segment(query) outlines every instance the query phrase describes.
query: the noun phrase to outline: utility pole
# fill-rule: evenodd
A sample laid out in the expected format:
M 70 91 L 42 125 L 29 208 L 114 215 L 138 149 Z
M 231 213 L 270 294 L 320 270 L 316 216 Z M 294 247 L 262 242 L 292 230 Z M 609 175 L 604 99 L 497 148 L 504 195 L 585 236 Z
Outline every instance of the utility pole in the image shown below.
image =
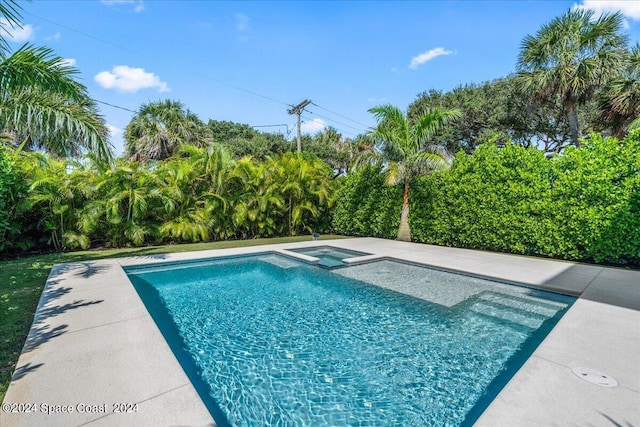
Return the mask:
M 295 114 L 297 115 L 297 152 L 302 152 L 301 143 L 301 114 L 305 107 L 313 101 L 306 99 L 290 109 L 288 109 L 288 113 L 292 115 Z

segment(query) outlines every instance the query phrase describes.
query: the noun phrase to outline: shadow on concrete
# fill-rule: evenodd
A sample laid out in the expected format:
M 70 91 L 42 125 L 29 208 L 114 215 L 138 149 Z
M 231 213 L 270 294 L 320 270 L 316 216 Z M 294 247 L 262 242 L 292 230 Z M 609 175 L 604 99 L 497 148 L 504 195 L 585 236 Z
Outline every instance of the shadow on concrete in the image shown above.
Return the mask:
M 613 418 L 605 413 L 599 412 L 602 416 L 608 420 L 613 426 L 620 427 L 633 427 L 637 426 L 633 424 L 632 423 L 625 420 L 626 421 L 618 421 Z
M 27 364 L 17 367 L 13 374 L 11 381 L 15 381 L 19 380 L 28 374 L 36 370 L 42 366 L 44 365 L 42 363 L 33 365 L 31 363 L 27 363 Z
M 44 292 L 53 291 L 52 288 L 59 284 L 61 279 L 61 276 L 68 273 L 72 273 L 76 277 L 87 279 L 91 278 L 91 277 L 109 270 L 114 267 L 112 265 L 93 262 L 77 262 L 73 263 L 57 264 L 51 268 L 45 286 Z
M 599 266 L 584 264 L 576 264 L 544 282 L 540 287 L 542 289 L 566 294 L 579 297 L 588 300 L 634 310 L 640 311 L 640 271 L 629 270 L 621 268 Z
M 70 293 L 74 288 L 66 286 L 60 286 L 63 274 L 70 272 L 77 277 L 88 278 L 112 268 L 112 266 L 89 262 L 56 265 L 52 270 L 43 291 L 34 317 L 34 321 L 30 329 L 22 350 L 23 354 L 33 351 L 42 345 L 68 332 L 68 324 L 53 326 L 49 320 L 69 311 L 102 303 L 104 300 L 76 300 L 64 303 L 59 300 Z M 43 364 L 32 366 L 28 364 L 17 368 L 14 374 L 14 379 L 20 379 Z
M 39 326 L 34 324 L 32 327 L 23 347 L 22 353 L 27 353 L 38 348 L 42 344 L 65 333 L 68 327 L 66 324 L 51 328 L 50 326 L 46 325 Z
M 102 273 L 111 269 L 113 267 L 110 265 L 101 264 L 90 262 L 81 262 L 83 263 L 72 264 L 75 270 L 79 270 L 74 272 L 74 276 L 83 278 L 87 279 L 97 274 Z

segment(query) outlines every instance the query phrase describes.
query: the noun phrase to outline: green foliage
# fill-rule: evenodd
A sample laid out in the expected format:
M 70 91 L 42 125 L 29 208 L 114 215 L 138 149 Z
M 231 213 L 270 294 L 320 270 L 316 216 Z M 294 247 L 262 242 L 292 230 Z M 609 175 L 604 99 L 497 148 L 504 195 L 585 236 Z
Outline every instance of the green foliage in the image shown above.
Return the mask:
M 492 144 L 480 145 L 471 157 L 460 152 L 448 173 L 422 179 L 413 189 L 411 220 L 414 240 L 442 245 L 503 251 L 525 254 L 540 253 L 539 240 L 544 234 L 546 206 L 544 201 L 549 199 L 550 173 L 550 164 L 541 151 L 510 144 L 501 149 Z
M 251 138 L 241 137 L 235 137 L 218 144 L 231 153 L 237 159 L 248 156 L 258 160 L 265 160 L 267 157 L 291 151 L 293 144 L 285 140 L 284 136 L 280 134 L 261 133 Z
M 253 139 L 261 134 L 253 128 L 246 124 L 229 121 L 219 121 L 210 119 L 207 124 L 211 132 L 214 143 L 223 143 L 236 138 Z
M 571 9 L 561 16 L 542 26 L 534 36 L 528 35 L 523 39 L 517 66 L 519 71 L 518 80 L 526 92 L 535 100 L 546 102 L 553 99 L 562 103 L 570 128 L 572 145 L 577 146 L 582 135 L 577 110 L 611 79 L 623 71 L 627 49 L 627 36 L 622 33 L 624 22 L 623 16 L 620 11 L 613 14 L 604 14 L 596 18 L 595 11 L 586 9 Z
M 469 84 L 461 85 L 447 92 L 432 90 L 419 94 L 408 109 L 409 118 L 414 118 L 429 108 L 459 108 L 462 114 L 459 119 L 445 127 L 434 137 L 434 141 L 454 153 L 461 150 L 471 154 L 480 143 L 495 136 L 497 142 L 504 144 L 509 140 L 525 147 L 536 147 L 548 153 L 559 152 L 570 143 L 570 133 L 568 121 L 557 98 L 551 99 L 544 103 L 530 101 L 514 75 L 479 84 Z M 579 112 L 579 119 L 585 129 L 592 129 L 598 113 L 596 100 L 585 103 Z
M 414 241 L 439 245 L 488 250 L 592 262 L 640 265 L 640 131 L 635 131 L 622 141 L 594 134 L 579 148 L 570 147 L 563 154 L 549 158 L 541 151 L 509 143 L 500 149 L 493 143 L 481 144 L 471 156 L 459 151 L 450 169 L 419 178 L 412 184 L 410 196 L 410 223 Z M 399 223 L 402 200 L 402 188 L 384 186 L 385 175 L 381 167 L 369 166 L 340 179 L 341 184 L 333 214 L 333 229 L 340 234 L 394 238 Z
M 386 186 L 384 176 L 380 168 L 368 166 L 339 179 L 341 186 L 337 191 L 336 202 L 333 212 L 332 228 L 336 233 L 357 236 L 370 236 L 395 239 L 400 222 L 400 215 L 402 207 L 403 186 Z
M 339 176 L 347 172 L 354 155 L 355 148 L 353 142 L 349 138 L 345 138 L 334 128 L 328 127 L 312 136 L 305 135 L 301 138 L 302 150 L 307 153 L 311 153 L 326 162 L 334 171 L 334 176 Z
M 411 222 L 414 240 L 422 242 L 450 246 L 474 248 L 588 261 L 624 264 L 640 264 L 640 149 L 638 132 L 622 141 L 593 134 L 580 149 L 570 148 L 562 155 L 547 159 L 539 151 L 510 144 L 501 149 L 491 144 L 481 145 L 472 156 L 458 154 L 450 171 L 421 179 L 413 188 Z
M 24 181 L 24 177 L 16 166 L 14 159 L 10 151 L 0 146 L 0 252 L 15 248 L 27 249 L 29 244 L 20 238 L 26 227 L 22 220 L 21 215 L 25 205 L 24 201 L 27 191 L 27 187 Z
M 162 101 L 152 102 L 142 105 L 125 129 L 126 154 L 129 159 L 135 161 L 164 160 L 175 154 L 182 145 L 188 144 L 204 147 L 212 143 L 210 132 L 209 128 L 192 112 L 179 102 L 167 99 Z
M 111 160 L 112 156 L 106 125 L 98 111 L 96 102 L 88 96 L 87 88 L 73 78 L 80 72 L 48 48 L 25 45 L 11 53 L 0 51 L 0 131 L 10 140 L 8 145 L 42 149 L 60 156 L 75 156 L 85 150 L 102 159 Z
M 552 219 L 557 225 L 558 233 L 557 237 L 563 244 L 562 252 L 566 253 L 565 257 L 615 263 L 640 263 L 640 132 L 634 132 L 622 141 L 610 137 L 606 138 L 594 135 L 584 143 L 584 148 L 568 150 L 564 156 L 554 160 L 554 177 L 551 201 L 555 209 L 555 215 Z M 549 255 L 560 255 L 559 251 Z
M 32 236 L 39 249 L 51 248 L 58 251 L 93 246 L 119 247 L 172 242 L 205 242 L 210 240 L 293 235 L 309 231 L 326 231 L 333 202 L 333 182 L 331 168 L 311 154 L 288 153 L 259 161 L 246 157 L 237 161 L 223 148 L 211 146 L 204 148 L 182 144 L 176 156 L 161 162 L 141 163 L 118 159 L 113 166 L 87 159 L 80 161 L 59 160 L 40 153 L 24 153 L 17 157 L 19 180 L 12 163 L 14 157 L 0 156 L 0 221 L 3 240 L 1 249 L 6 251 L 18 245 L 20 233 Z M 14 203 L 17 194 L 25 200 L 22 205 Z
M 257 131 L 248 125 L 229 121 L 223 121 L 209 120 L 207 126 L 211 132 L 212 138 L 215 144 L 223 147 L 236 158 L 239 159 L 245 156 L 250 156 L 255 159 L 264 160 L 270 156 L 280 154 L 291 151 L 293 145 L 281 134 L 265 133 Z

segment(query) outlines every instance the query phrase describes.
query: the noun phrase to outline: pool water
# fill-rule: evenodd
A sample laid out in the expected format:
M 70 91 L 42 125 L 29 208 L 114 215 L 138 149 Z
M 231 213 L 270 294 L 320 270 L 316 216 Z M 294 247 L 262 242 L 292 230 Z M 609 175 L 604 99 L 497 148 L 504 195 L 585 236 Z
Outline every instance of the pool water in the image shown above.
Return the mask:
M 346 265 L 341 261 L 344 259 L 370 255 L 370 254 L 362 252 L 327 246 L 316 247 L 293 249 L 288 250 L 290 251 L 318 258 L 318 265 L 327 268 L 332 268 L 344 266 Z
M 552 328 L 575 299 L 554 294 L 388 261 L 383 268 L 397 278 L 397 271 L 419 269 L 417 273 L 447 281 L 442 286 L 461 289 L 458 300 L 429 291 L 425 295 L 433 302 L 365 282 L 367 276 L 383 277 L 379 263 L 333 270 L 344 272 L 352 270 L 359 279 L 272 254 L 207 261 L 199 264 L 136 267 L 126 269 L 133 284 L 219 426 L 270 426 L 406 426 L 471 425 Z M 471 291 L 464 287 L 471 280 Z

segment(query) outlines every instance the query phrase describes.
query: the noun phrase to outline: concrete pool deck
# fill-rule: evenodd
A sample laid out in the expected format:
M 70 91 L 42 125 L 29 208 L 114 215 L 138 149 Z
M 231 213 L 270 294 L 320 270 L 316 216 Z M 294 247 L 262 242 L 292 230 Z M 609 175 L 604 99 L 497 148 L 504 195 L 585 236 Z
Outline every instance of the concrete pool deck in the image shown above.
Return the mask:
M 171 426 L 214 426 L 215 422 L 181 367 L 122 269 L 126 266 L 272 251 L 309 246 L 331 246 L 400 259 L 436 267 L 573 295 L 580 297 L 477 421 L 477 426 L 640 426 L 640 272 L 544 259 L 368 238 L 339 239 L 229 249 L 60 264 L 53 267 L 46 284 L 28 337 L 0 411 L 0 426 Z M 617 387 L 602 387 L 580 379 L 571 369 L 580 367 L 595 369 L 617 380 Z

